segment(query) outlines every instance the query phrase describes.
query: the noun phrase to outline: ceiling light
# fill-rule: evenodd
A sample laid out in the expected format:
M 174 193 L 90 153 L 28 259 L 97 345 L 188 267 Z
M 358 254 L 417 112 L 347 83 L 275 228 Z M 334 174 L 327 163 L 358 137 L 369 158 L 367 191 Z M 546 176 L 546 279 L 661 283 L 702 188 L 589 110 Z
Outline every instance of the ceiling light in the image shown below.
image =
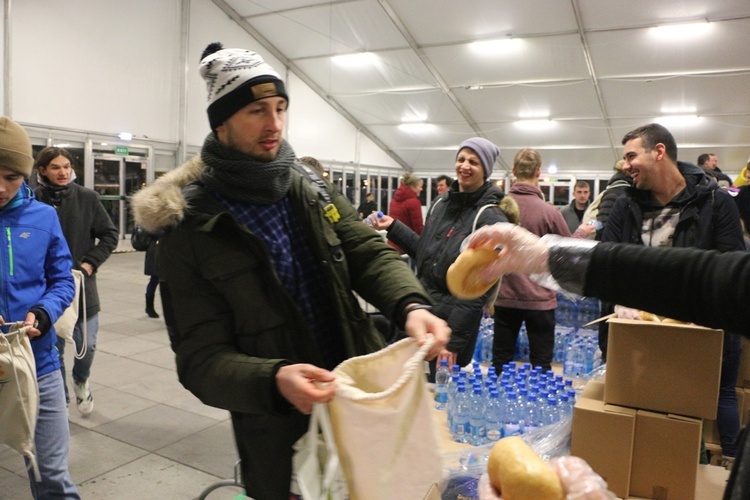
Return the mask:
M 656 36 L 660 38 L 679 40 L 681 43 L 685 37 L 691 37 L 705 34 L 711 29 L 711 24 L 707 21 L 700 22 L 683 24 L 672 24 L 653 27 L 651 32 Z
M 548 173 L 551 174 L 556 174 L 558 171 L 558 169 L 556 165 L 550 165 L 547 170 Z
M 548 129 L 554 126 L 556 123 L 555 121 L 548 119 L 523 119 L 513 122 L 517 127 L 526 130 L 537 130 Z
M 432 132 L 435 128 L 435 124 L 420 122 L 422 123 L 402 123 L 398 125 L 399 130 L 410 133 L 421 134 Z
M 118 137 L 122 140 L 124 140 L 129 141 L 133 139 L 133 134 L 128 132 L 123 132 L 118 135 Z
M 376 55 L 370 52 L 360 52 L 362 53 L 347 54 L 334 56 L 331 58 L 334 63 L 341 66 L 352 67 L 360 67 L 372 65 L 376 63 L 378 59 Z
M 102 146 L 107 146 L 108 144 L 109 143 L 103 142 L 99 144 Z
M 61 148 L 66 148 L 70 147 L 70 144 L 68 143 L 59 143 L 57 144 L 53 144 L 54 147 Z
M 695 115 L 665 115 L 658 118 L 654 121 L 666 127 L 673 126 L 690 126 L 698 124 L 702 121 L 702 117 Z
M 661 113 L 664 115 L 695 115 L 698 109 L 694 106 L 680 106 L 670 107 L 666 106 L 661 108 Z
M 503 38 L 505 39 L 487 40 L 476 41 L 469 44 L 470 48 L 477 53 L 488 55 L 495 55 L 509 52 L 518 48 L 521 44 L 521 40 L 513 38 Z

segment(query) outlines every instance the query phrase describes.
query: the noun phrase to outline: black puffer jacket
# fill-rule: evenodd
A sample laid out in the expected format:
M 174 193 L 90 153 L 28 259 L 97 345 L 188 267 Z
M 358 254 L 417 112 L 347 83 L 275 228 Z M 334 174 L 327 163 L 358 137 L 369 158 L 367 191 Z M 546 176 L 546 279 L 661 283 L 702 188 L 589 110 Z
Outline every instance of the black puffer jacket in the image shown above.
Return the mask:
M 90 277 L 84 270 L 86 309 L 87 318 L 100 312 L 100 306 L 96 278 L 96 271 L 110 256 L 117 247 L 119 233 L 101 202 L 99 194 L 95 191 L 72 182 L 60 194 L 59 202 L 53 202 L 53 197 L 48 189 L 40 184 L 35 190 L 35 195 L 39 200 L 56 208 L 62 229 L 73 259 L 73 268 L 81 270 L 81 264 L 87 262 L 94 268 L 94 272 Z
M 388 231 L 388 237 L 415 260 L 420 281 L 435 302 L 432 312 L 447 321 L 452 330 L 448 349 L 459 354 L 458 363 L 463 366 L 470 362 L 481 318 L 482 309 L 493 289 L 483 297 L 469 301 L 460 300 L 450 294 L 447 287 L 446 276 L 448 268 L 459 255 L 461 242 L 471 233 L 476 216 L 483 207 L 492 205 L 482 211 L 475 228 L 508 220 L 508 216 L 497 206 L 505 197 L 503 191 L 488 182 L 475 193 L 462 193 L 458 191 L 458 184 L 454 181 L 450 189 L 436 200 L 428 214 L 422 234 L 418 235 L 401 222 L 394 220 Z

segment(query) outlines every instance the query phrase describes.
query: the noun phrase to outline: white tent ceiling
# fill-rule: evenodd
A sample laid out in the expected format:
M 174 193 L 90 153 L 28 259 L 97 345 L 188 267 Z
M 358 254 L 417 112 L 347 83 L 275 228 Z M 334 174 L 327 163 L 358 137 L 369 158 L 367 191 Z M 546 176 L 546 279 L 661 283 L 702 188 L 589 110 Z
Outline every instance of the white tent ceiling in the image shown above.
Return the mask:
M 621 155 L 620 139 L 627 131 L 668 114 L 697 115 L 697 120 L 682 118 L 666 124 L 677 140 L 680 160 L 695 162 L 699 153 L 716 152 L 722 169 L 735 173 L 747 162 L 750 151 L 750 1 L 744 0 L 425 0 L 213 0 L 292 70 L 406 167 L 418 171 L 451 171 L 454 151 L 462 139 L 478 134 L 501 147 L 500 166 L 508 168 L 517 149 L 530 146 L 542 152 L 545 166 L 556 165 L 561 172 L 607 171 Z M 333 56 L 367 51 L 376 56 L 370 64 L 359 68 L 344 67 L 331 60 Z M 479 54 L 470 42 L 513 38 L 509 48 Z M 659 37 L 655 26 L 697 23 L 686 33 Z M 406 131 L 398 126 L 405 121 L 423 121 L 430 125 L 425 132 Z M 523 117 L 545 117 L 544 124 L 522 129 L 516 122 Z

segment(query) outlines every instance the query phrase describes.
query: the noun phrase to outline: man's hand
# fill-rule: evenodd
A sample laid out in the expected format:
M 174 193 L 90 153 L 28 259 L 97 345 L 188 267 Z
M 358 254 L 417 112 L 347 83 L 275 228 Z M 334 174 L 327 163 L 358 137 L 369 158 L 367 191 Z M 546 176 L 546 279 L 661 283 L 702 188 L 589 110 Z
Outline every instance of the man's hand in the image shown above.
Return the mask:
M 311 414 L 313 403 L 325 403 L 331 400 L 335 392 L 335 377 L 332 372 L 309 364 L 292 364 L 280 368 L 276 375 L 276 383 L 282 396 L 286 399 L 303 414 Z
M 616 317 L 622 319 L 641 320 L 643 319 L 640 314 L 640 310 L 619 305 L 615 305 L 615 311 Z
M 33 338 L 37 337 L 41 335 L 41 331 L 36 328 L 37 323 L 35 314 L 29 311 L 24 322 L 24 326 L 28 326 L 32 327 L 28 330 L 27 334 L 29 338 Z
M 86 272 L 88 276 L 91 276 L 93 273 L 93 266 L 87 262 L 83 262 L 81 265 L 81 269 L 82 269 Z
M 368 217 L 372 223 L 372 227 L 377 230 L 386 230 L 390 227 L 394 220 L 393 218 L 387 215 L 383 215 L 382 217 L 378 218 L 375 212 L 374 212 L 368 216 Z
M 444 348 L 439 354 L 436 360 L 436 364 L 439 366 L 440 362 L 444 359 L 446 360 L 449 367 L 451 367 L 456 364 L 457 358 L 457 354 Z
M 407 334 L 416 340 L 420 347 L 426 342 L 428 332 L 434 336 L 434 342 L 425 359 L 430 360 L 437 357 L 444 349 L 450 338 L 451 331 L 446 322 L 425 309 L 415 309 L 406 315 L 405 330 Z M 407 307 L 414 304 L 408 304 Z
M 482 278 L 489 282 L 495 281 L 505 274 L 512 272 L 524 274 L 530 274 L 548 272 L 548 265 L 549 251 L 546 245 L 540 241 L 539 237 L 517 225 L 506 223 L 498 223 L 482 227 L 467 238 L 467 248 L 474 248 L 484 246 L 492 248 L 502 247 L 496 260 L 485 268 L 481 273 Z

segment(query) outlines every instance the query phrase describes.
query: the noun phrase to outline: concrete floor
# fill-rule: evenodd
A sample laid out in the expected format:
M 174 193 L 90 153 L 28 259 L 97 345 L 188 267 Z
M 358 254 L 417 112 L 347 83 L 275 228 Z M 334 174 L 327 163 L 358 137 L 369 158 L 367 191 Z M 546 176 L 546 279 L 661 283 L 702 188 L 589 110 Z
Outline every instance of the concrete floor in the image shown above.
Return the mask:
M 72 402 L 70 409 L 70 472 L 82 498 L 87 500 L 121 498 L 144 499 L 196 499 L 205 488 L 219 480 L 234 477 L 234 465 L 237 459 L 228 412 L 204 405 L 179 384 L 163 319 L 149 319 L 145 313 L 144 295 L 147 277 L 143 275 L 144 253 L 129 251 L 129 241 L 122 240 L 120 252 L 112 255 L 98 272 L 98 286 L 102 305 L 97 351 L 90 379 L 95 406 L 91 415 L 83 417 Z M 23 458 L 14 451 L 0 444 L 0 499 L 31 499 Z M 239 487 L 219 488 L 208 496 L 209 500 L 233 499 L 243 492 Z M 65 350 L 69 384 L 73 350 L 69 347 Z M 157 312 L 162 310 L 157 298 Z

